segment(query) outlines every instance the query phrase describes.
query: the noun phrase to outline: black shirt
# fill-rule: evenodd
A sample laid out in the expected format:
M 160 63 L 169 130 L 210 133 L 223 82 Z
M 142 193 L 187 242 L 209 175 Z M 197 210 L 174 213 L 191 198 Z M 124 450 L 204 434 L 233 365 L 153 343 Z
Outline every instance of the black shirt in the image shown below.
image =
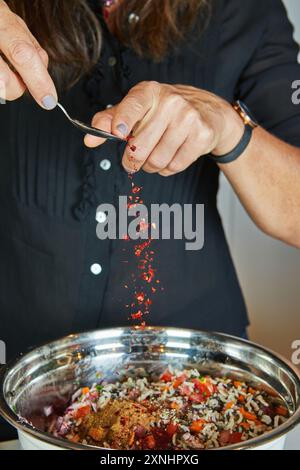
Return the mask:
M 131 186 L 121 165 L 122 145 L 109 143 L 92 150 L 85 148 L 81 133 L 71 127 L 59 110 L 44 112 L 27 96 L 15 102 L 0 106 L 1 157 L 0 162 L 0 311 L 1 315 L 0 338 L 6 342 L 9 357 L 32 346 L 75 331 L 128 324 L 128 312 L 125 307 L 131 295 L 124 287 L 136 266 L 135 257 L 124 253 L 124 241 L 99 241 L 96 235 L 96 207 L 102 203 L 116 203 L 119 195 L 127 195 Z M 155 80 L 163 83 L 186 84 L 205 89 L 232 101 L 236 98 L 244 100 L 263 127 L 290 143 L 299 146 L 300 108 L 291 103 L 291 83 L 300 77 L 300 68 L 297 62 L 298 48 L 292 38 L 292 29 L 281 2 L 277 0 L 215 0 L 209 25 L 200 37 L 195 32 L 160 63 L 140 58 L 131 50 L 122 46 L 109 33 L 103 23 L 104 41 L 101 59 L 94 71 L 61 98 L 71 115 L 88 122 L 94 113 L 120 101 L 132 86 L 144 80 Z M 205 247 L 200 251 L 185 251 L 185 241 L 155 241 L 156 265 L 163 290 L 156 295 L 147 322 L 151 324 L 217 330 L 238 335 L 244 331 L 248 323 L 245 305 L 225 238 L 220 217 L 216 207 L 219 173 L 217 166 L 206 157 L 201 158 L 183 173 L 167 178 L 140 172 L 136 177 L 137 183 L 142 186 L 144 203 L 205 203 Z M 96 263 L 102 267 L 101 275 L 93 274 L 90 267 Z

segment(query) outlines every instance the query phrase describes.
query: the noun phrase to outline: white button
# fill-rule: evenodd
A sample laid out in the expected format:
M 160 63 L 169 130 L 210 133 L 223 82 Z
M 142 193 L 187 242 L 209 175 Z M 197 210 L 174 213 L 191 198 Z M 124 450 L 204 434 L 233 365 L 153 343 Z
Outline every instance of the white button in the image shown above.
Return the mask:
M 90 269 L 91 269 L 92 274 L 96 275 L 100 275 L 102 271 L 102 268 L 100 264 L 93 264 Z
M 106 109 L 109 109 L 113 107 L 113 105 L 112 104 L 108 104 L 106 107 Z
M 106 171 L 110 170 L 111 166 L 111 162 L 107 159 L 105 159 L 100 162 L 100 166 L 102 170 Z
M 114 67 L 117 63 L 117 58 L 115 56 L 111 56 L 110 58 L 109 56 L 108 63 L 110 67 Z
M 101 211 L 100 211 L 96 213 L 96 221 L 101 224 L 105 222 L 107 219 L 107 217 L 105 213 Z

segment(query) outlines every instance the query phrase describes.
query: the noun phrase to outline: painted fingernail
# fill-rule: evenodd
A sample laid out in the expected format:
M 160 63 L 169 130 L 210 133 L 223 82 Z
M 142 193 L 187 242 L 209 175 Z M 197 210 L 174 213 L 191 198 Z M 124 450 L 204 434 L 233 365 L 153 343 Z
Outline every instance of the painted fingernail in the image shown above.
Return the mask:
M 57 101 L 55 97 L 51 95 L 46 95 L 42 100 L 42 104 L 45 109 L 49 110 L 53 110 L 57 105 Z
M 117 127 L 118 131 L 125 137 L 129 136 L 127 135 L 129 134 L 127 125 L 123 124 L 119 124 Z
M 136 173 L 136 170 L 135 170 L 131 168 L 132 169 L 127 168 L 124 166 L 123 165 L 124 170 L 130 175 L 132 175 Z

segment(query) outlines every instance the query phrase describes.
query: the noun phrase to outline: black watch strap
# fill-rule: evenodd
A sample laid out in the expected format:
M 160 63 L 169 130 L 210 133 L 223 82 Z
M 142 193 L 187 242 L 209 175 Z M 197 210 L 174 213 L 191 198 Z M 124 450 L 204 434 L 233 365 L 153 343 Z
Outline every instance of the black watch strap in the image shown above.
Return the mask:
M 226 164 L 230 163 L 234 161 L 239 157 L 241 156 L 248 146 L 250 142 L 252 135 L 253 131 L 253 127 L 249 125 L 245 125 L 245 130 L 243 135 L 240 141 L 234 149 L 230 152 L 225 155 L 216 157 L 212 155 L 210 157 L 213 161 L 219 164 Z

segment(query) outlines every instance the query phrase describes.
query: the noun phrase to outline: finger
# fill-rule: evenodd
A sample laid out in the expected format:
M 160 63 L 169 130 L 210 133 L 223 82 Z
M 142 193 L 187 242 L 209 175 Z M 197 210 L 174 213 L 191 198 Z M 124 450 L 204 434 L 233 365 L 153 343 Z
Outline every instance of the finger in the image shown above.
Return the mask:
M 159 95 L 160 85 L 155 82 L 143 82 L 131 89 L 128 94 L 117 107 L 112 124 L 112 132 L 116 135 L 123 138 L 128 136 L 132 131 L 136 134 L 141 130 L 142 126 L 148 122 L 156 111 L 159 103 Z
M 123 156 L 122 163 L 124 167 L 127 171 L 132 171 L 137 172 L 142 168 L 153 151 L 160 141 L 167 129 L 169 124 L 169 116 L 165 113 L 160 112 L 160 107 L 157 112 L 137 136 L 132 139 L 126 148 Z
M 11 101 L 19 98 L 25 93 L 26 87 L 20 77 L 12 71 L 2 58 L 0 57 L 0 99 Z
M 109 111 L 105 111 L 97 113 L 94 117 L 92 121 L 92 126 L 98 129 L 104 130 L 105 131 L 111 133 L 113 114 L 112 110 L 113 108 L 112 107 Z M 87 147 L 94 148 L 99 146 L 103 144 L 108 139 L 105 139 L 98 137 L 90 135 L 86 135 L 84 139 L 84 142 Z
M 33 45 L 34 45 L 42 60 L 45 66 L 48 68 L 49 62 L 49 57 L 47 53 L 42 47 L 38 41 L 31 32 L 28 28 L 25 22 L 21 17 L 17 16 L 16 15 L 16 19 L 19 24 L 25 33 L 27 33 L 29 36 Z
M 158 173 L 162 176 L 169 176 L 177 174 L 184 171 L 202 156 L 210 152 L 206 150 L 208 148 L 204 138 L 200 145 L 198 145 L 197 141 L 194 137 L 190 135 L 181 146 L 176 153 L 166 168 Z
M 158 173 L 165 169 L 170 163 L 173 159 L 176 154 L 185 141 L 187 137 L 187 131 L 182 128 L 175 128 L 172 126 L 167 129 L 162 138 L 151 154 L 148 158 L 143 166 L 143 170 L 149 173 Z
M 25 30 L 16 19 L 17 17 L 8 10 L 3 7 L 1 2 L 0 7 L 0 49 L 10 63 L 19 74 L 29 91 L 37 102 L 46 109 L 53 109 L 57 103 L 57 95 L 55 86 L 42 59 L 40 54 L 37 50 L 31 39 L 31 34 L 28 29 Z

